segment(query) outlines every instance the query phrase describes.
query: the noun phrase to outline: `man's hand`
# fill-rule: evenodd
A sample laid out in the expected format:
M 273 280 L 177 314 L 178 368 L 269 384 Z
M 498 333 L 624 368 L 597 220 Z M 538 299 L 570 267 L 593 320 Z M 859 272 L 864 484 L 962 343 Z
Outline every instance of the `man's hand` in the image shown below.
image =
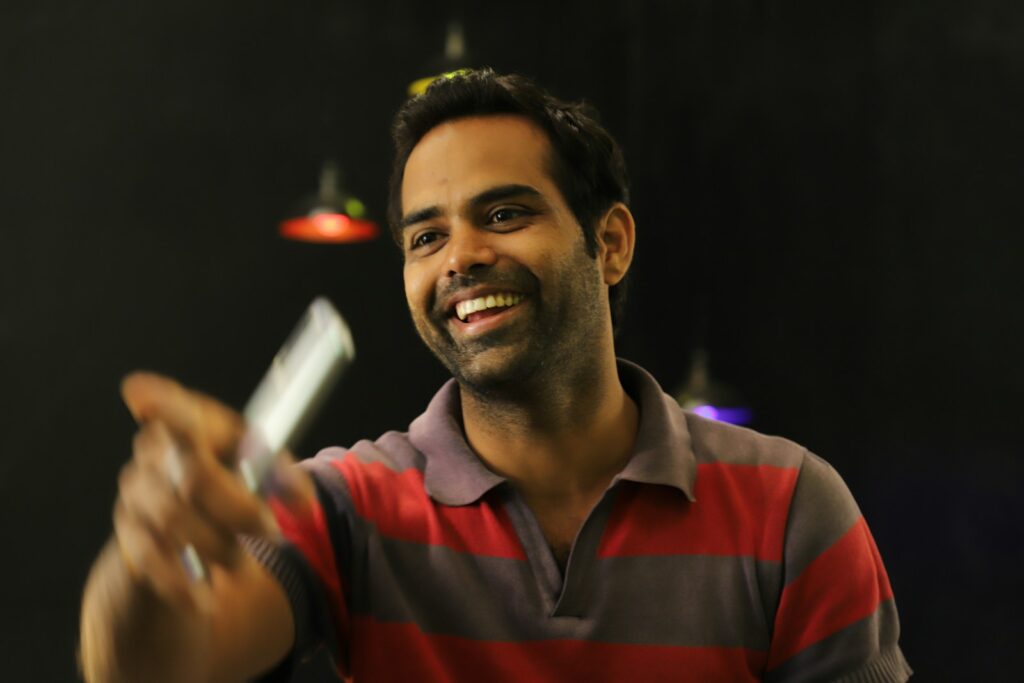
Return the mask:
M 248 490 L 234 468 L 235 451 L 245 427 L 239 414 L 215 400 L 159 375 L 135 372 L 122 382 L 122 397 L 139 424 L 130 461 L 121 470 L 114 514 L 114 535 L 92 569 L 83 599 L 81 645 L 82 670 L 88 681 L 148 680 L 159 681 L 242 680 L 270 667 L 286 654 L 295 636 L 287 599 L 279 584 L 239 545 L 238 534 L 277 537 L 277 529 L 267 504 Z M 286 467 L 280 462 L 275 488 L 295 507 L 313 499 L 313 485 L 297 467 Z M 184 560 L 190 555 L 200 558 L 204 576 L 191 576 Z
M 237 534 L 272 535 L 277 530 L 266 506 L 247 490 L 234 470 L 234 452 L 245 428 L 239 415 L 216 401 L 157 375 L 138 373 L 127 377 L 122 384 L 123 399 L 141 426 L 134 439 L 133 458 L 123 467 L 119 479 L 119 494 L 114 513 L 114 528 L 122 561 L 134 579 L 145 584 L 167 602 L 195 608 L 203 603 L 208 583 L 186 572 L 186 554 L 198 553 L 204 564 L 214 564 L 230 569 L 236 566 L 242 552 L 237 539 Z

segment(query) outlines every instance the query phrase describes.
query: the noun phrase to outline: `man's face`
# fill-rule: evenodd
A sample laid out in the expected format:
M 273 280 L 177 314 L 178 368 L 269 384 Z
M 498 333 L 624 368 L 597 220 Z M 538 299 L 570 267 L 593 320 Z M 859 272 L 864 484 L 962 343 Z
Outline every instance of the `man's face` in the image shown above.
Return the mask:
M 567 372 L 610 327 L 606 288 L 596 260 L 586 254 L 582 230 L 548 172 L 550 144 L 542 131 L 524 118 L 513 116 L 488 116 L 459 119 L 439 125 L 422 138 L 407 159 L 402 186 L 404 273 L 406 295 L 415 327 L 427 345 L 457 379 L 480 392 L 505 388 L 560 372 Z

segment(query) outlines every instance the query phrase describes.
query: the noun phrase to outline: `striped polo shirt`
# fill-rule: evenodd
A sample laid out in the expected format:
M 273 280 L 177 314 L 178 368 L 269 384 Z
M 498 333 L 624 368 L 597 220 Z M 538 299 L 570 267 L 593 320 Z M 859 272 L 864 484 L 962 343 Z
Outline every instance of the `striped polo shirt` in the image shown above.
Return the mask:
M 658 681 L 903 681 L 911 674 L 898 646 L 898 617 L 886 572 L 868 527 L 843 481 L 827 463 L 792 442 L 685 413 L 639 366 L 619 361 L 620 381 L 639 407 L 640 423 L 632 455 L 578 532 L 563 575 L 533 514 L 510 483 L 488 469 L 470 449 L 462 432 L 458 386 L 452 379 L 405 432 L 388 432 L 375 441 L 361 441 L 349 449 L 329 448 L 303 463 L 316 481 L 319 505 L 300 517 L 271 502 L 287 542 L 280 548 L 258 543 L 253 552 L 278 577 L 289 596 L 296 624 L 296 647 L 284 670 L 322 644 L 329 647 L 340 675 L 358 681 L 522 681 L 617 680 Z

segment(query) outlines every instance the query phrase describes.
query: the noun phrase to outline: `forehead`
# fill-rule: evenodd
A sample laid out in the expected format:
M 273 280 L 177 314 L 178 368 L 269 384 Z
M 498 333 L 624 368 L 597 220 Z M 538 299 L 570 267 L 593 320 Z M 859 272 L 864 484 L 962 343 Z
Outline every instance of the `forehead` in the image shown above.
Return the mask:
M 429 131 L 414 148 L 406 162 L 401 191 L 403 213 L 429 206 L 458 203 L 496 185 L 525 184 L 533 186 L 544 194 L 558 193 L 549 174 L 550 142 L 544 132 L 526 118 L 512 115 L 495 115 L 462 118 L 443 123 Z

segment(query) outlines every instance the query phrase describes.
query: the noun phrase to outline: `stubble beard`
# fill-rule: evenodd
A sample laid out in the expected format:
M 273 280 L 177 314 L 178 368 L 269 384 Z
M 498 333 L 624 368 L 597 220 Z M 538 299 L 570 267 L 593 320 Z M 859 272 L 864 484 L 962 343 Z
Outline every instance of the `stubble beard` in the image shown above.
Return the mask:
M 458 340 L 452 335 L 444 311 L 432 311 L 428 318 L 415 320 L 416 329 L 426 345 L 464 389 L 488 402 L 521 402 L 551 387 L 574 381 L 580 370 L 597 355 L 596 343 L 604 323 L 599 289 L 604 286 L 595 270 L 595 260 L 581 249 L 560 270 L 567 275 L 559 292 L 551 292 L 546 298 L 533 273 L 517 273 L 516 280 L 532 280 L 528 302 L 528 318 L 474 339 Z

